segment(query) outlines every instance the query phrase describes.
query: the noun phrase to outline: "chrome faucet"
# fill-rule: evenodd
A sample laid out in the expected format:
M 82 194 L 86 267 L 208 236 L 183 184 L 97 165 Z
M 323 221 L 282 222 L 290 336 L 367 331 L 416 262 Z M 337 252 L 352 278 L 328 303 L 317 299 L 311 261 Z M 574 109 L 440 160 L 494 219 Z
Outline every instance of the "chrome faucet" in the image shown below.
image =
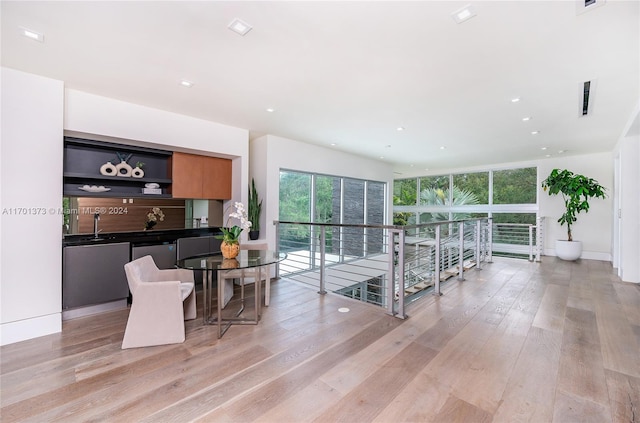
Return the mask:
M 97 213 L 97 211 L 94 215 L 94 239 L 98 239 L 98 231 L 99 233 L 98 226 L 98 222 L 100 218 L 100 213 Z

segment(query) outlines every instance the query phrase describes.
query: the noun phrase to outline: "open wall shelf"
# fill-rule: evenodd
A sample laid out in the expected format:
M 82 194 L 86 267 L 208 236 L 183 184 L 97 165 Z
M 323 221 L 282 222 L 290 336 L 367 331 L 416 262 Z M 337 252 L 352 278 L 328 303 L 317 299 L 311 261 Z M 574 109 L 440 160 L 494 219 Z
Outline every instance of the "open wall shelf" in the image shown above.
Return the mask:
M 142 147 L 131 146 L 70 137 L 64 137 L 64 156 L 63 191 L 65 196 L 104 197 L 170 198 L 171 174 L 170 168 L 172 152 Z M 144 178 L 137 178 L 126 176 L 113 176 L 101 174 L 100 169 L 105 163 L 110 162 L 115 166 L 121 162 L 119 155 L 128 158 L 127 163 L 134 168 L 138 162 L 143 163 Z M 162 194 L 143 194 L 142 190 L 148 182 L 159 184 Z M 103 192 L 90 192 L 79 189 L 85 185 L 94 186 L 103 186 L 111 190 Z

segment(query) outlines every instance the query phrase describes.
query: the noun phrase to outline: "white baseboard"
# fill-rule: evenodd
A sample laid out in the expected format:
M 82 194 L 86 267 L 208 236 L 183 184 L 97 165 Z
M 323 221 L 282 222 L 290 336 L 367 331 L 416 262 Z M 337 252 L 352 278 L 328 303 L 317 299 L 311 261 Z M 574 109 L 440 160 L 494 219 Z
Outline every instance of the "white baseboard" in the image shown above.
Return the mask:
M 592 252 L 587 251 L 583 251 L 581 255 L 580 259 L 595 260 L 612 262 L 612 257 L 610 253 Z M 546 256 L 551 256 L 556 257 L 555 249 L 545 249 L 543 253 Z
M 581 256 L 581 259 L 597 260 L 601 261 L 605 261 L 612 262 L 612 255 L 608 253 L 588 252 L 583 252 Z
M 0 327 L 0 345 L 6 345 L 34 338 L 61 332 L 62 330 L 62 323 L 61 312 L 13 322 L 3 323 Z

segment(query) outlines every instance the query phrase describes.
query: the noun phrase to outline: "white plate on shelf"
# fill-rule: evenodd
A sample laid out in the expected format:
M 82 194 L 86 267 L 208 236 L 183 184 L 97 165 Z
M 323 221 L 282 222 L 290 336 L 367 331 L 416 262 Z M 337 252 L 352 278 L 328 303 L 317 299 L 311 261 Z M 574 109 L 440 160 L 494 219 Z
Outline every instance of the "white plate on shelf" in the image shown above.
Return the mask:
M 89 192 L 106 192 L 111 190 L 112 189 L 107 187 L 101 186 L 94 186 L 85 185 L 78 188 L 78 189 Z

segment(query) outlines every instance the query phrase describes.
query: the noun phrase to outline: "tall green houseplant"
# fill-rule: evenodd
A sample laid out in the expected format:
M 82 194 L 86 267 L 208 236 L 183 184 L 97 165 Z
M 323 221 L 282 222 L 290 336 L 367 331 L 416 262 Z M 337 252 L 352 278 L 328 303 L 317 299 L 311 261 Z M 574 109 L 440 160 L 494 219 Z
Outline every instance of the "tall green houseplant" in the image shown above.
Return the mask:
M 575 174 L 568 170 L 553 169 L 549 176 L 542 183 L 543 189 L 551 195 L 561 194 L 565 204 L 565 212 L 557 221 L 562 225 L 567 224 L 568 237 L 568 241 L 573 241 L 571 229 L 571 225 L 576 222 L 578 213 L 582 211 L 588 212 L 589 208 L 589 200 L 592 198 L 606 198 L 605 188 L 596 181 L 583 175 Z
M 262 200 L 259 199 L 257 191 L 255 185 L 255 180 L 252 178 L 251 184 L 249 188 L 248 215 L 248 219 L 252 224 L 250 231 L 250 237 L 252 232 L 256 233 L 255 238 L 251 237 L 251 239 L 257 239 L 260 228 L 260 219 L 262 207 Z

